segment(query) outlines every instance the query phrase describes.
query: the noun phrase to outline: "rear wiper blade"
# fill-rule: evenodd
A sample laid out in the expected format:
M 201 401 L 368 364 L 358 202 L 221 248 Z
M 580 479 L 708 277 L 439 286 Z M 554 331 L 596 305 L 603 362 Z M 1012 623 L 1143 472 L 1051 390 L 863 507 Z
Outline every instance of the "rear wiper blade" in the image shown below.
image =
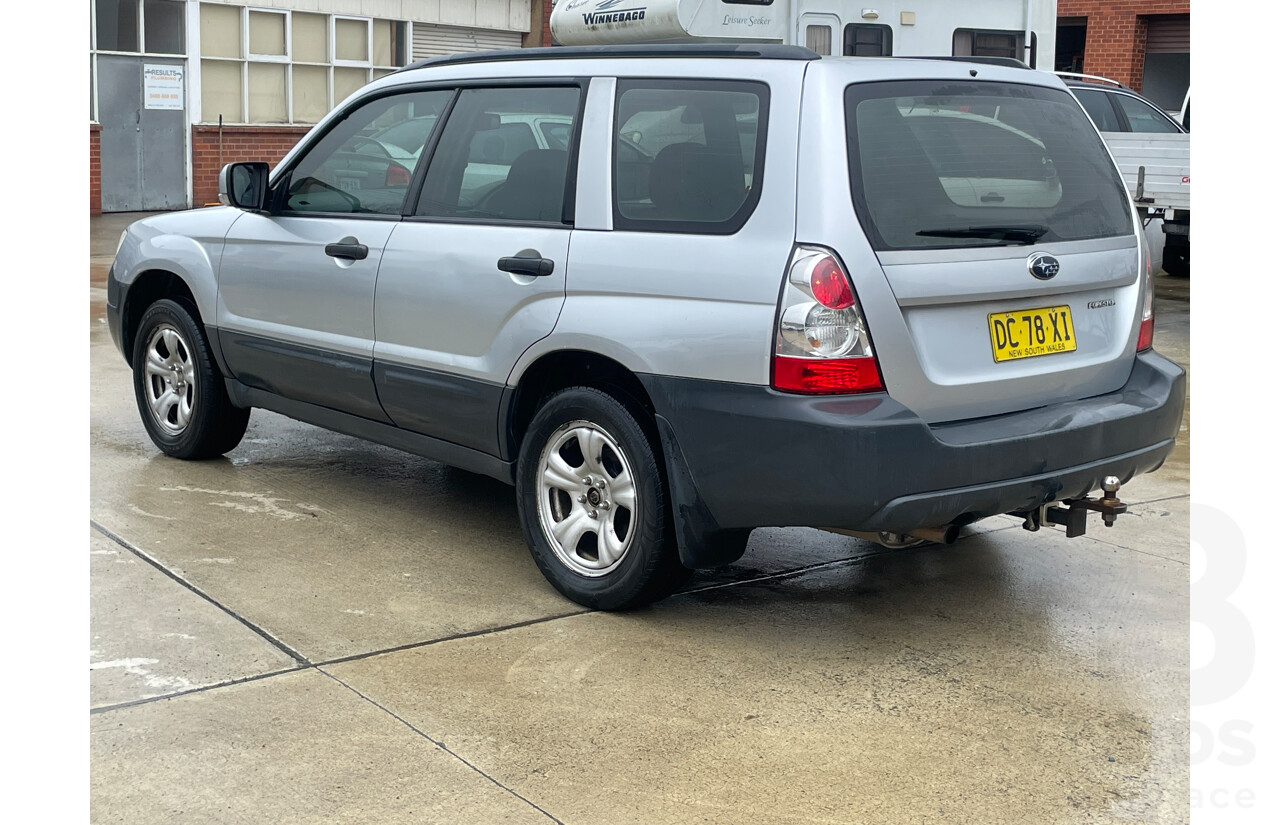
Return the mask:
M 1048 227 L 1037 225 L 1023 225 L 1021 226 L 985 226 L 962 228 L 943 228 L 919 231 L 915 234 L 919 236 L 961 238 L 988 238 L 999 241 L 1023 244 L 1031 244 L 1048 232 Z

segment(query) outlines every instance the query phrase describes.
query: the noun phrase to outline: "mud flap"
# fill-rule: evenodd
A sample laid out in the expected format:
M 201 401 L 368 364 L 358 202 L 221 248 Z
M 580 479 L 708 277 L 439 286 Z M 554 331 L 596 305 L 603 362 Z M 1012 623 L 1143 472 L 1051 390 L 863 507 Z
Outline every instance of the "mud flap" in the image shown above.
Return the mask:
M 655 419 L 661 442 L 667 474 L 669 496 L 681 563 L 691 569 L 718 567 L 732 563 L 743 555 L 751 528 L 726 529 L 721 527 L 701 497 L 670 423 L 660 414 Z

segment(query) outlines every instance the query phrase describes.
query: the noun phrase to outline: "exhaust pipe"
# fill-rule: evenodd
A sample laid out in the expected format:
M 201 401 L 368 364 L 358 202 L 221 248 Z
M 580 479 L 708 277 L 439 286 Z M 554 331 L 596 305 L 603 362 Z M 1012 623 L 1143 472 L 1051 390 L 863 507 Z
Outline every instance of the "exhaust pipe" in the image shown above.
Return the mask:
M 926 528 L 918 528 L 907 535 L 927 541 L 945 545 L 952 545 L 958 537 L 961 529 L 959 525 L 952 524 L 940 527 Z
M 907 533 L 899 533 L 886 531 L 872 532 L 851 530 L 840 528 L 822 528 L 829 532 L 850 536 L 877 543 L 889 549 L 904 549 L 928 543 L 951 545 L 956 541 L 962 528 L 958 525 L 943 525 L 945 526 L 918 528 Z

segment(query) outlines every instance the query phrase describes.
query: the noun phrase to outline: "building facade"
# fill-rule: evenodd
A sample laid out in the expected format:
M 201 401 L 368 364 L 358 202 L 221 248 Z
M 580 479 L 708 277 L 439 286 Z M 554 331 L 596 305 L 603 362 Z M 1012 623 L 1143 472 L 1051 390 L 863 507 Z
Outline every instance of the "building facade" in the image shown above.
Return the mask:
M 90 213 L 176 209 L 217 202 L 217 172 L 230 160 L 260 160 L 274 164 L 328 111 L 366 83 L 420 58 L 450 53 L 543 44 L 550 0 L 253 0 L 90 0 Z
M 1127 85 L 1167 110 L 1177 110 L 1181 105 L 1190 83 L 1190 0 L 1058 0 L 1058 25 L 1055 69 L 1105 76 Z

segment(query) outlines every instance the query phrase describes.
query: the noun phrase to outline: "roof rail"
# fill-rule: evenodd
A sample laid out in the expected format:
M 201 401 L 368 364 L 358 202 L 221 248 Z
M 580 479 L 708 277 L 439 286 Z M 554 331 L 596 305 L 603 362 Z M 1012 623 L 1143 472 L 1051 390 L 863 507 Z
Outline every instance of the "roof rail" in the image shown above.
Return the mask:
M 1008 57 L 986 56 L 953 56 L 931 55 L 920 55 L 918 56 L 894 56 L 906 59 L 939 60 L 994 65 L 1014 68 L 1031 69 L 1029 65 L 1019 59 Z
M 775 44 L 709 44 L 658 44 L 571 46 L 560 46 L 461 53 L 423 59 L 403 67 L 400 72 L 421 68 L 474 63 L 566 59 L 615 59 L 637 57 L 687 58 L 752 58 L 782 60 L 816 60 L 821 56 L 805 47 Z
M 1094 75 L 1070 72 L 1057 71 L 1054 74 L 1061 78 L 1080 80 L 1104 84 L 1108 84 L 1126 90 L 1132 91 L 1129 87 L 1115 80 L 1106 77 Z

